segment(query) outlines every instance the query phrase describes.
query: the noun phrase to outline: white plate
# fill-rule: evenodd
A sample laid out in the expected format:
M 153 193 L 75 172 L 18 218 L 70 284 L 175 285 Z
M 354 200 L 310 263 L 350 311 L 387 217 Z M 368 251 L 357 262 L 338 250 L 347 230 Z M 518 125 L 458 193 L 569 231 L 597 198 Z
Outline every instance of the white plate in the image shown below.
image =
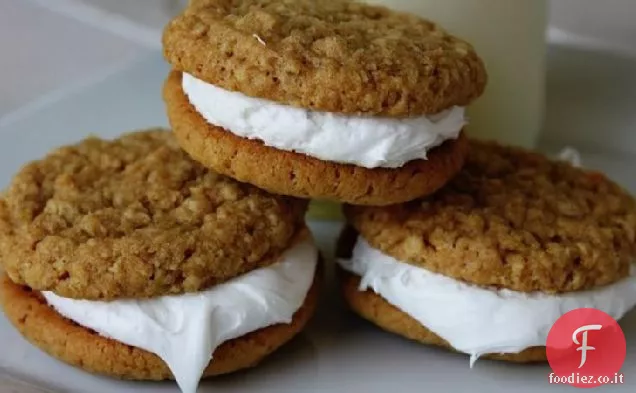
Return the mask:
M 287 393 L 310 392 L 347 392 L 351 391 L 417 393 L 428 391 L 541 392 L 567 388 L 548 384 L 549 368 L 545 365 L 521 366 L 480 360 L 472 371 L 465 356 L 419 345 L 383 332 L 349 314 L 338 298 L 331 279 L 319 310 L 308 330 L 257 368 L 229 376 L 203 382 L 200 392 L 266 392 Z M 584 164 L 606 172 L 635 192 L 636 186 L 632 173 L 636 160 L 624 145 L 634 142 L 634 135 L 624 126 L 634 119 L 633 102 L 621 102 L 634 94 L 632 69 L 636 69 L 636 61 L 623 58 L 617 70 L 606 54 L 556 46 L 552 51 L 550 71 L 550 107 L 543 147 L 548 150 L 560 149 L 566 143 L 583 149 Z M 27 116 L 0 127 L 0 186 L 6 185 L 14 172 L 26 161 L 38 158 L 55 146 L 76 141 L 91 133 L 111 137 L 128 130 L 166 123 L 161 96 L 161 84 L 169 69 L 157 55 L 132 66 L 84 91 L 63 99 Z M 84 373 L 49 357 L 23 340 L 4 318 L 0 316 L 0 372 L 8 370 L 14 379 L 26 381 L 46 389 L 40 391 L 63 391 L 101 393 L 122 392 L 178 392 L 174 383 L 134 383 L 117 381 Z M 636 382 L 636 313 L 631 313 L 623 322 L 628 342 L 628 357 L 624 367 L 625 385 L 611 387 L 615 391 L 633 392 Z M 331 261 L 333 242 L 339 230 L 339 224 L 315 223 L 312 227 L 322 249 Z M 586 91 L 587 96 L 575 95 L 573 88 L 584 83 L 597 91 Z M 579 110 L 596 114 L 583 122 L 574 108 L 575 101 Z M 568 131 L 569 124 L 588 131 L 576 135 Z M 606 154 L 616 147 L 623 147 L 624 154 Z M 609 142 L 604 148 L 595 139 L 600 135 Z M 11 388 L 9 382 L 0 380 L 0 390 Z M 20 386 L 15 391 L 37 391 Z M 631 93 L 627 85 L 632 82 Z

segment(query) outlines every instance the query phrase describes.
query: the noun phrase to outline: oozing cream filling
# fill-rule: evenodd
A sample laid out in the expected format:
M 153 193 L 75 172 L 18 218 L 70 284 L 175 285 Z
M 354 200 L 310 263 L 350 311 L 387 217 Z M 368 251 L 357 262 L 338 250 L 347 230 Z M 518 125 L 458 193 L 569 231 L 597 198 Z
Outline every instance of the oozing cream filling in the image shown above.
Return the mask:
M 455 107 L 434 115 L 400 119 L 383 117 L 353 116 L 307 110 L 247 96 L 241 93 L 228 91 L 184 73 L 182 77 L 182 88 L 196 110 L 210 124 L 221 127 L 242 138 L 262 140 L 264 144 L 281 150 L 297 152 L 326 161 L 356 165 L 367 168 L 398 168 L 410 161 L 427 158 L 427 152 L 448 140 L 456 139 L 466 124 L 464 107 Z
M 51 292 L 43 292 L 44 299 L 62 315 L 109 338 L 154 353 L 166 362 L 184 393 L 194 393 L 204 370 L 209 363 L 216 348 L 224 342 L 275 324 L 291 322 L 294 314 L 301 306 L 313 281 L 319 252 L 310 238 L 292 247 L 284 253 L 280 261 L 270 266 L 258 269 L 202 292 L 175 296 L 170 296 L 141 300 L 121 300 L 109 302 L 79 300 L 60 297 Z
M 524 293 L 504 289 L 498 290 L 485 288 L 465 283 L 397 260 L 372 247 L 363 238 L 359 236 L 351 259 L 338 261 L 344 269 L 361 277 L 360 291 L 371 290 L 445 340 L 457 350 L 471 355 L 471 367 L 481 355 L 495 353 L 518 353 L 530 347 L 545 346 L 549 330 L 559 317 L 572 310 L 580 308 L 594 308 L 602 310 L 617 320 L 636 305 L 636 269 L 632 268 L 630 276 L 614 284 L 592 290 L 556 295 L 540 293 Z

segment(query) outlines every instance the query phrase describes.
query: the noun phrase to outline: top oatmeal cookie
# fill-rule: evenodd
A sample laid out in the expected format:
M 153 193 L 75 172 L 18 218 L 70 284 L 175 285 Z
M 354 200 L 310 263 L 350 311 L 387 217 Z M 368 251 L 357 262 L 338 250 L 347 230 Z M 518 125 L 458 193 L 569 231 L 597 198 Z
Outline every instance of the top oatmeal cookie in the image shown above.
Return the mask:
M 540 154 L 490 143 L 473 141 L 466 166 L 448 186 L 433 196 L 409 203 L 382 208 L 349 206 L 345 208 L 348 220 L 370 244 L 395 258 L 453 278 L 483 286 L 501 287 L 524 292 L 538 291 L 552 293 L 579 291 L 613 283 L 627 276 L 636 256 L 636 202 L 630 195 L 603 175 L 576 168 L 565 162 L 552 161 Z
M 469 44 L 449 34 L 436 24 L 414 16 L 356 2 L 340 0 L 192 0 L 184 12 L 167 25 L 163 37 L 164 55 L 176 69 L 226 89 L 290 105 L 321 111 L 400 117 L 434 114 L 454 106 L 466 106 L 483 93 L 487 80 L 484 64 Z
M 13 281 L 39 291 L 50 290 L 64 297 L 90 299 L 141 298 L 201 290 L 256 268 L 273 263 L 304 231 L 302 222 L 307 202 L 273 195 L 212 172 L 188 157 L 178 146 L 171 133 L 161 129 L 128 134 L 111 141 L 90 138 L 76 145 L 59 148 L 40 161 L 29 163 L 20 170 L 0 199 L 0 262 Z

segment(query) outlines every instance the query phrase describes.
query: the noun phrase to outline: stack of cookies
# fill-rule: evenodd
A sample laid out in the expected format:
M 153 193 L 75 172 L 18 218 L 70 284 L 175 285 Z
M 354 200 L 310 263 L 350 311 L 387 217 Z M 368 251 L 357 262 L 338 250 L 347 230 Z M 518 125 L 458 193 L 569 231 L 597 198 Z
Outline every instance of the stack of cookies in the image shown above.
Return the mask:
M 136 132 L 112 141 L 92 139 L 56 150 L 43 159 L 24 166 L 0 200 L 0 259 L 5 271 L 0 288 L 0 298 L 7 317 L 28 340 L 55 357 L 86 370 L 125 379 L 152 380 L 175 378 L 184 392 L 195 392 L 201 377 L 227 373 L 254 365 L 303 329 L 316 306 L 318 253 L 303 219 L 309 198 L 378 206 L 409 201 L 437 191 L 462 168 L 467 152 L 465 107 L 483 92 L 486 81 L 484 66 L 470 45 L 452 36 L 431 22 L 385 9 L 342 0 L 192 0 L 186 10 L 166 27 L 164 41 L 165 56 L 174 67 L 163 90 L 173 134 L 159 129 Z
M 319 255 L 303 219 L 309 198 L 344 202 L 348 225 L 339 243 L 342 290 L 353 311 L 387 330 L 424 343 L 444 346 L 470 355 L 473 361 L 482 356 L 522 362 L 545 360 L 545 338 L 552 322 L 570 308 L 596 307 L 619 319 L 636 303 L 636 201 L 608 179 L 532 153 L 485 142 L 469 142 L 464 134 L 467 107 L 486 89 L 486 69 L 472 47 L 428 20 L 346 0 L 191 0 L 186 10 L 166 27 L 163 39 L 165 56 L 173 68 L 163 88 L 172 133 L 161 130 L 139 131 L 112 141 L 92 139 L 56 150 L 43 159 L 24 166 L 0 199 L 0 262 L 5 270 L 0 287 L 0 300 L 8 318 L 27 339 L 55 357 L 89 371 L 126 379 L 153 380 L 175 378 L 184 392 L 196 392 L 200 378 L 253 366 L 304 328 L 316 305 Z

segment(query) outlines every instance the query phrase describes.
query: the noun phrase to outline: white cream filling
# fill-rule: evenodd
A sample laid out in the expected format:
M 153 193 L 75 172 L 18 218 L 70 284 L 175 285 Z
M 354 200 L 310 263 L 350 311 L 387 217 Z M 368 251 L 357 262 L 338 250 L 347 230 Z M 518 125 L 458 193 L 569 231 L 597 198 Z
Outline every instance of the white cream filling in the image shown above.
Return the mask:
M 465 283 L 397 260 L 372 247 L 359 236 L 351 259 L 338 261 L 344 269 L 361 277 L 360 291 L 371 290 L 439 336 L 449 342 L 456 350 L 471 355 L 471 367 L 480 356 L 493 353 L 518 353 L 530 347 L 544 346 L 550 329 L 559 317 L 572 310 L 580 308 L 594 308 L 602 310 L 617 320 L 621 318 L 636 305 L 636 269 L 632 268 L 629 277 L 611 285 L 587 291 L 556 295 L 489 289 Z
M 210 124 L 221 127 L 242 138 L 262 140 L 265 145 L 282 150 L 298 152 L 321 160 L 355 165 L 367 168 L 398 168 L 410 161 L 427 158 L 427 153 L 447 140 L 456 139 L 466 124 L 464 107 L 455 107 L 435 115 L 401 119 L 381 117 L 353 116 L 314 111 L 275 103 L 267 100 L 250 97 L 240 93 L 225 90 L 184 73 L 182 79 L 182 88 L 196 110 Z
M 204 370 L 209 363 L 216 348 L 224 342 L 275 324 L 291 322 L 294 314 L 301 306 L 313 281 L 319 253 L 312 239 L 310 239 L 296 245 L 285 252 L 280 261 L 270 266 L 252 271 L 203 292 L 141 300 L 124 300 L 108 302 L 79 300 L 60 297 L 51 292 L 42 292 L 48 303 L 62 315 L 109 338 L 154 353 L 166 362 L 184 393 L 194 393 Z

